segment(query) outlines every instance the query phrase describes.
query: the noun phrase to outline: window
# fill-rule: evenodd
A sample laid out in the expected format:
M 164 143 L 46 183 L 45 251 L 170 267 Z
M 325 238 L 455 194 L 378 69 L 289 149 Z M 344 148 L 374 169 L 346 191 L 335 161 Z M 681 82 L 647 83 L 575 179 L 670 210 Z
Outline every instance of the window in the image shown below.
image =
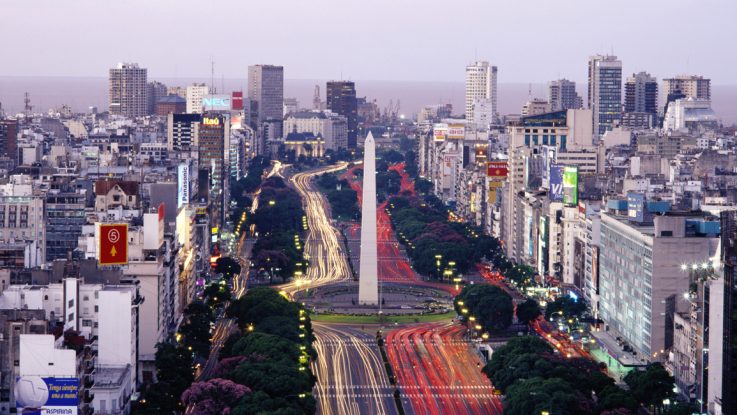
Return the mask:
M 74 299 L 70 299 L 68 302 L 68 308 L 70 308 L 74 306 Z
M 99 308 L 98 305 L 95 305 L 94 308 L 94 312 L 97 312 L 95 313 L 99 312 Z
M 70 313 L 68 316 L 68 320 L 66 321 L 71 322 L 74 320 L 74 313 Z
M 88 319 L 84 319 L 82 322 L 82 326 L 85 327 L 92 327 L 92 320 Z

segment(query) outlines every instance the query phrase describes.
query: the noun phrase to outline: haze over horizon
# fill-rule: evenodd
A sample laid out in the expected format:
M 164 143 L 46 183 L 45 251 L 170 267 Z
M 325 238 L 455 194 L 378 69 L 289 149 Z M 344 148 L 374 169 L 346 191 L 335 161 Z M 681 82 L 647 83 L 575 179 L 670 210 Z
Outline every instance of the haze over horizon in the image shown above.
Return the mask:
M 216 61 L 216 78 L 244 78 L 248 64 L 269 63 L 284 65 L 286 78 L 451 82 L 462 80 L 465 65 L 477 58 L 499 66 L 499 83 L 541 83 L 563 77 L 581 82 L 586 78 L 587 57 L 596 53 L 614 53 L 623 61 L 624 75 L 646 70 L 660 79 L 680 74 L 699 74 L 711 78 L 714 85 L 737 84 L 737 75 L 730 69 L 737 65 L 737 55 L 725 53 L 730 39 L 737 38 L 737 27 L 730 21 L 737 13 L 737 2 L 654 1 L 650 2 L 620 1 L 616 7 L 572 0 L 490 4 L 482 1 L 463 1 L 452 6 L 437 0 L 417 2 L 319 0 L 312 2 L 277 1 L 247 4 L 233 0 L 218 0 L 205 4 L 190 0 L 149 2 L 134 0 L 112 3 L 83 0 L 29 2 L 14 0 L 4 2 L 0 39 L 24 39 L 6 43 L 4 54 L 20 58 L 6 60 L 0 67 L 0 76 L 105 76 L 109 68 L 121 61 L 136 62 L 149 69 L 149 78 L 210 77 L 211 60 Z M 681 21 L 688 15 L 688 36 L 675 36 L 674 23 Z M 464 14 L 438 13 L 442 9 L 462 10 Z M 283 24 L 274 24 L 274 19 L 263 17 L 281 16 Z M 576 47 L 559 47 L 574 42 Z M 607 15 L 605 20 L 591 17 Z M 439 49 L 437 45 L 454 45 Z

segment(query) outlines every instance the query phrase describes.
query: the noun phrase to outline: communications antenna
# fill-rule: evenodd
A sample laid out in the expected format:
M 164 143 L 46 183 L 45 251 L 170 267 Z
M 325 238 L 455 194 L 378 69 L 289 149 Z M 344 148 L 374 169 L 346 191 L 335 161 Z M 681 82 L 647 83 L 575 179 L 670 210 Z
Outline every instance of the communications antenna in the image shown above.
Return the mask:
M 214 75 L 215 69 L 214 71 L 215 64 L 213 59 L 211 57 L 211 81 L 210 88 L 212 89 L 211 93 L 213 94 L 217 93 L 217 91 L 214 82 Z
M 33 106 L 31 104 L 30 96 L 28 92 L 25 92 L 24 97 L 24 111 L 27 117 L 31 114 Z

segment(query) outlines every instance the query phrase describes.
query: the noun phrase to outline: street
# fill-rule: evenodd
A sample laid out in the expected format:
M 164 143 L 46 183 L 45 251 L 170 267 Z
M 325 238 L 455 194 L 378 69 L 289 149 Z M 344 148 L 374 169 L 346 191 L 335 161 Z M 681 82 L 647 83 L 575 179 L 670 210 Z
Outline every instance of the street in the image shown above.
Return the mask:
M 393 396 L 394 390 L 387 377 L 375 337 L 370 334 L 349 326 L 313 323 L 316 339 L 314 346 L 319 356 L 312 366 L 317 379 L 315 391 L 319 414 L 354 415 L 369 414 L 386 415 L 398 413 Z

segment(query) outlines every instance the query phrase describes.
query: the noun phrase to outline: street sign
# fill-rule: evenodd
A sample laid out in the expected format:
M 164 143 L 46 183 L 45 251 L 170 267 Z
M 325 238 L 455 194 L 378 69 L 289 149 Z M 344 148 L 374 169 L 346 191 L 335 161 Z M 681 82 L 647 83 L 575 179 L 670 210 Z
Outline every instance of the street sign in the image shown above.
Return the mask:
M 99 265 L 123 265 L 128 264 L 128 224 L 100 224 L 100 234 L 98 248 L 98 259 Z

